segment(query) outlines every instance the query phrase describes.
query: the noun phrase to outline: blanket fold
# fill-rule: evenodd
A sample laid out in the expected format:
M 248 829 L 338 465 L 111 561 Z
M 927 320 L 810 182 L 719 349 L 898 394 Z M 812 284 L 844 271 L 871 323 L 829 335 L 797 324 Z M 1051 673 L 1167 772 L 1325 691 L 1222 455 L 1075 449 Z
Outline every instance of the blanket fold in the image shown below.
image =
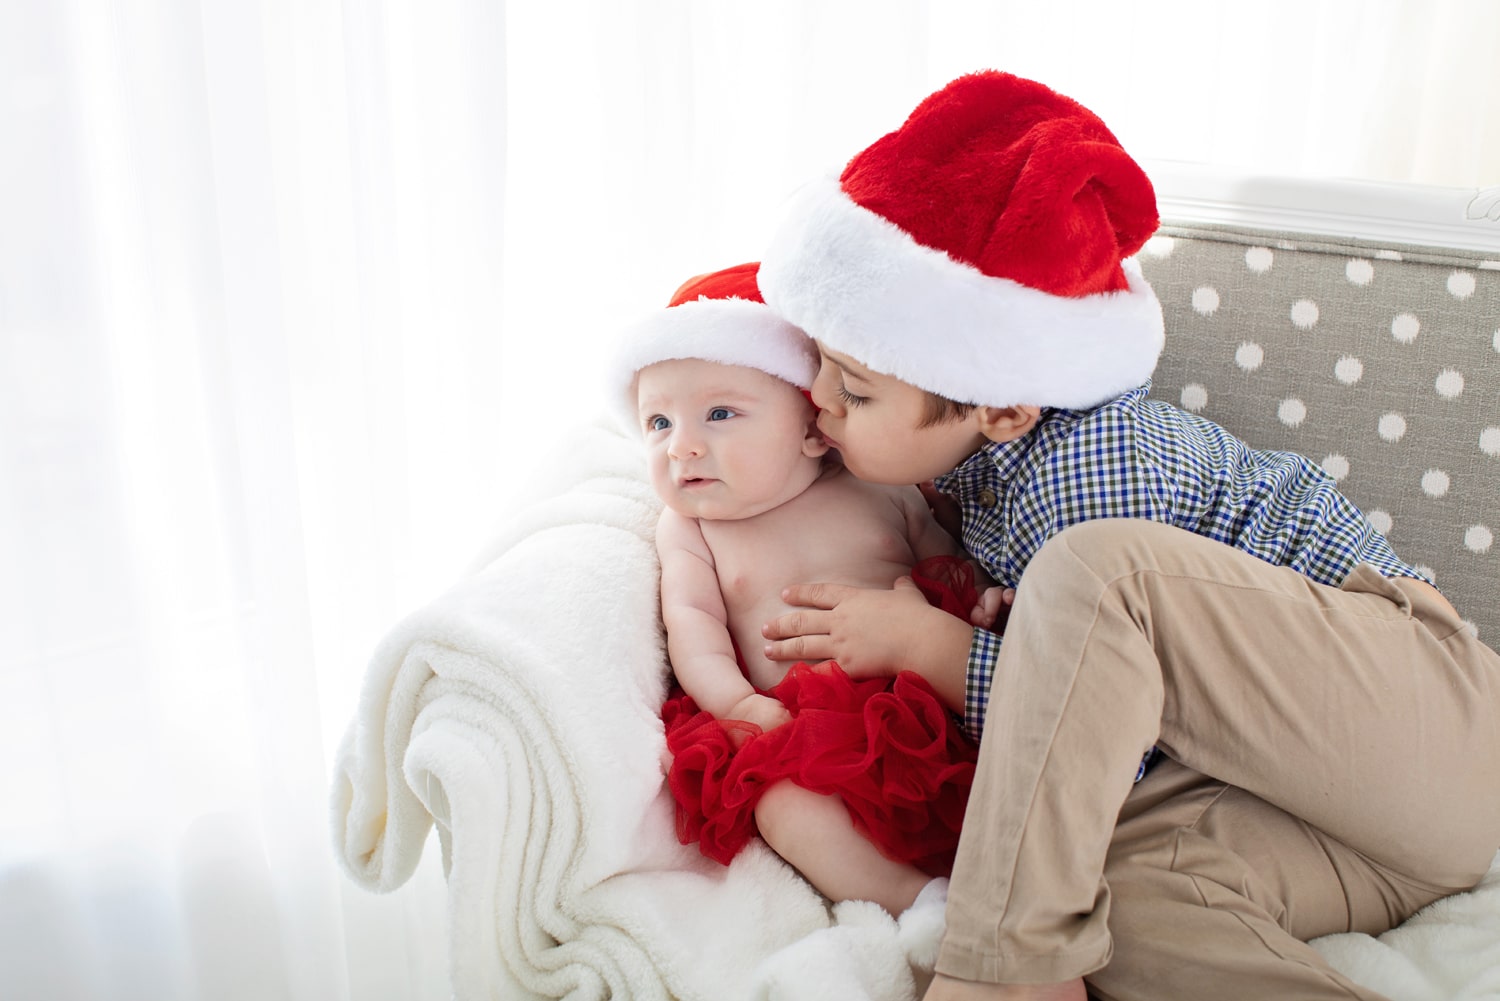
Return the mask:
M 569 463 L 549 480 L 557 491 L 518 514 L 468 577 L 392 629 L 371 658 L 359 707 L 340 748 L 331 804 L 337 853 L 350 877 L 369 890 L 388 891 L 408 880 L 436 823 L 449 887 L 452 978 L 457 998 L 732 998 L 724 982 L 749 985 L 757 962 L 831 920 L 822 898 L 763 846 L 726 869 L 677 842 L 663 777 L 664 739 L 658 713 L 668 677 L 658 609 L 654 526 L 658 508 L 633 445 L 605 427 L 581 430 L 565 450 Z

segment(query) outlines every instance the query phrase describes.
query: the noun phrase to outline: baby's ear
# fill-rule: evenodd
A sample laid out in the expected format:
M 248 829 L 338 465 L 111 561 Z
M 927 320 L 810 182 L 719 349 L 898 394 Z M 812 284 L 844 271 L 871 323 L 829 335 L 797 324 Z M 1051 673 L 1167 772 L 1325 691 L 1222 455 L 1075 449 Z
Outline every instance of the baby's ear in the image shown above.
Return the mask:
M 825 455 L 830 451 L 830 447 L 817 428 L 815 417 L 809 421 L 805 431 L 802 449 L 804 455 L 814 458 L 819 458 Z
M 810 390 L 806 389 L 799 390 L 810 405 L 812 413 L 804 436 L 803 451 L 806 456 L 816 458 L 821 457 L 829 452 L 830 448 L 818 430 L 816 424 L 816 419 L 820 409 L 813 401 Z
M 973 412 L 980 432 L 991 441 L 999 443 L 1018 439 L 1035 427 L 1040 417 L 1040 407 L 1029 405 L 1018 405 L 1009 407 L 980 406 Z

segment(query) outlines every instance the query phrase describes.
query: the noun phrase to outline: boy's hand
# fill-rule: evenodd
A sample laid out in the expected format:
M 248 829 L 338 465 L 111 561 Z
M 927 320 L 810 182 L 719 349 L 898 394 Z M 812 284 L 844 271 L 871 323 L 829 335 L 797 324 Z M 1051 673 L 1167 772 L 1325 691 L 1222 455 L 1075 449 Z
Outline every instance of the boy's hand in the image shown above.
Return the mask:
M 833 659 L 852 678 L 890 676 L 901 670 L 911 670 L 923 676 L 951 708 L 962 709 L 972 629 L 961 620 L 930 605 L 910 578 L 902 577 L 890 591 L 826 583 L 798 584 L 783 592 L 783 600 L 800 608 L 768 622 L 761 631 L 768 641 L 764 652 L 769 660 L 816 662 Z

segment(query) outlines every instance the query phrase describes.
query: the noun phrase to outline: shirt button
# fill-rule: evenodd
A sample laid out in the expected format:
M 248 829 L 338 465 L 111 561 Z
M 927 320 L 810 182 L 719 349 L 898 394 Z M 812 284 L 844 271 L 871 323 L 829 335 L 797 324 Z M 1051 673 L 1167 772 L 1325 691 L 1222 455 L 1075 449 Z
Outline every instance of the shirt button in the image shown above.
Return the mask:
M 986 488 L 979 492 L 978 499 L 981 505 L 986 508 L 994 508 L 997 502 L 997 497 L 993 490 Z

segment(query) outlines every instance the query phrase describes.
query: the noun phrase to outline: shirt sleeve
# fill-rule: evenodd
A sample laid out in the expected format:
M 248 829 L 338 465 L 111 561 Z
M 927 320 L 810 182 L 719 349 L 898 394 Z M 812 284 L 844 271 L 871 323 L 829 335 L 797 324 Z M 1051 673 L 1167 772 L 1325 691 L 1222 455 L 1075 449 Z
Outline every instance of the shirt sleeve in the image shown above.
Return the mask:
M 962 727 L 967 736 L 977 743 L 980 739 L 984 725 L 988 701 L 996 663 L 998 659 L 1002 642 L 1001 635 L 975 627 L 967 665 L 964 713 Z

